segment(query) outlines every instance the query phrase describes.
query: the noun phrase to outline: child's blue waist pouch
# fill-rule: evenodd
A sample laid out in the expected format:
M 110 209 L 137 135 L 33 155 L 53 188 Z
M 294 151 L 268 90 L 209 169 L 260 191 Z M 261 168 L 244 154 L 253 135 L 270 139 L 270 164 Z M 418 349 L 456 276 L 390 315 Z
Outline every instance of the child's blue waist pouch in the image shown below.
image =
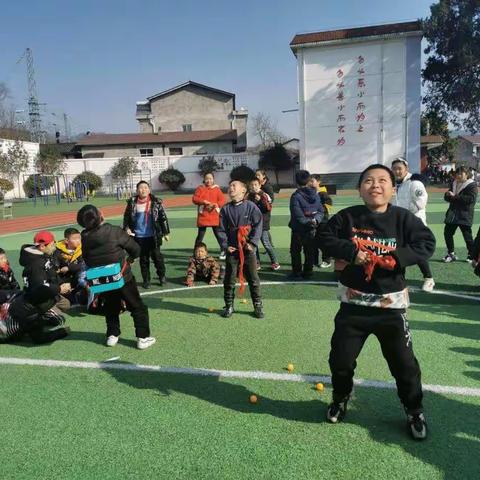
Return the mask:
M 122 268 L 120 263 L 116 263 L 103 266 L 90 268 L 86 270 L 86 275 L 87 283 L 92 294 L 96 294 L 119 289 L 123 287 L 125 283 L 123 276 Z

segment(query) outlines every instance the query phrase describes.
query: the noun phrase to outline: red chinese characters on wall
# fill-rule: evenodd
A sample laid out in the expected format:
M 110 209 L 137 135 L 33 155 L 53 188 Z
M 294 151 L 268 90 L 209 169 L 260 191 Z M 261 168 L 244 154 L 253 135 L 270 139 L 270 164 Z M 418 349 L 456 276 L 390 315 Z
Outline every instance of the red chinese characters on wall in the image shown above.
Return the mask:
M 362 133 L 366 130 L 363 123 L 367 120 L 366 110 L 366 106 L 363 100 L 361 100 L 365 95 L 367 83 L 365 78 L 366 70 L 364 66 L 365 60 L 364 56 L 360 55 L 357 58 L 357 62 L 358 66 L 357 71 L 358 78 L 357 79 L 357 96 L 359 100 L 357 104 L 355 114 L 355 118 L 357 126 L 357 132 Z
M 344 91 L 345 87 L 345 83 L 343 79 L 344 75 L 344 72 L 341 68 L 336 71 L 336 76 L 338 80 L 336 84 L 336 99 L 338 103 L 337 107 L 338 113 L 336 122 L 337 124 L 337 130 L 339 137 L 337 140 L 337 146 L 342 146 L 347 142 L 344 135 L 346 132 L 346 117 L 344 113 L 343 113 L 346 107 L 345 102 L 345 95 Z

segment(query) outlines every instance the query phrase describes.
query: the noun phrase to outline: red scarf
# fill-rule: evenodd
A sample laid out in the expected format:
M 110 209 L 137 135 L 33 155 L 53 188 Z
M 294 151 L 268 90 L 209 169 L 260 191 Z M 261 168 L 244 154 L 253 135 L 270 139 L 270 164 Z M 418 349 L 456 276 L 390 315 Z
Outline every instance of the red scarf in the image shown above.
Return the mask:
M 377 266 L 388 270 L 393 270 L 397 264 L 395 258 L 390 255 L 386 255 L 380 256 L 368 248 L 368 246 L 379 247 L 393 252 L 394 247 L 389 247 L 370 240 L 356 238 L 352 238 L 353 243 L 355 244 L 359 251 L 363 251 L 368 253 L 368 260 L 363 266 L 366 276 L 366 280 L 367 282 L 371 281 L 374 271 Z
M 148 223 L 149 213 L 151 202 L 150 195 L 148 195 L 146 199 L 143 200 L 138 197 L 137 198 L 137 204 L 146 204 L 145 211 L 145 224 L 147 227 Z
M 247 243 L 248 234 L 250 233 L 251 227 L 250 225 L 246 225 L 238 227 L 237 235 L 239 258 L 239 265 L 238 276 L 240 284 L 239 293 L 240 296 L 243 296 L 245 289 L 245 280 L 243 271 L 244 263 L 245 258 L 244 249 Z

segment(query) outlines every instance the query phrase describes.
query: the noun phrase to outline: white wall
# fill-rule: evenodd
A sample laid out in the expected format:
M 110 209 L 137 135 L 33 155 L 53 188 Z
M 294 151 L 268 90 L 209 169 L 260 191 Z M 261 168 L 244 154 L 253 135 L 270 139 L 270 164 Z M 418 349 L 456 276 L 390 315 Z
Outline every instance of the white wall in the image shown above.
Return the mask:
M 311 47 L 300 49 L 297 54 L 298 64 L 301 164 L 302 168 L 321 173 L 359 172 L 371 163 L 389 164 L 398 155 L 407 155 L 413 171 L 418 171 L 420 164 L 420 48 L 421 36 Z
M 181 185 L 181 189 L 192 189 L 197 187 L 201 183 L 202 179 L 198 171 L 198 163 L 205 156 L 202 155 L 198 156 L 166 156 L 144 157 L 134 157 L 145 179 L 151 179 L 152 183 L 151 185 L 154 190 L 164 190 L 168 188 L 157 180 L 160 172 L 170 167 L 176 168 L 182 172 L 186 178 L 185 183 Z M 258 165 L 258 155 L 252 154 L 238 153 L 240 154 L 220 154 L 214 155 L 215 160 L 223 167 L 215 173 L 216 183 L 222 186 L 228 185 L 230 171 L 235 167 L 241 165 L 248 165 L 251 169 L 256 169 Z M 86 170 L 92 171 L 100 176 L 108 175 L 109 171 L 119 158 L 89 158 L 87 159 L 70 159 L 66 160 L 66 168 L 64 172 L 69 178 Z

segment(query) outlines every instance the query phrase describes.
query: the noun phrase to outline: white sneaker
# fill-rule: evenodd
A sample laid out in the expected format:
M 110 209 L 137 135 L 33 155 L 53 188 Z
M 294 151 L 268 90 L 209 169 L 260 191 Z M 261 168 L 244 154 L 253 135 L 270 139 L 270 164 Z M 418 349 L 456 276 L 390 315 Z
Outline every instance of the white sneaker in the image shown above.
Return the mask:
M 321 262 L 320 267 L 321 269 L 330 268 L 332 264 L 331 263 L 331 262 L 322 261 L 322 264 Z
M 107 337 L 106 344 L 109 347 L 113 347 L 118 343 L 119 337 L 117 336 L 111 335 Z
M 141 350 L 147 349 L 157 342 L 155 337 L 146 337 L 144 338 L 137 338 L 137 348 Z
M 425 278 L 422 288 L 423 291 L 428 292 L 432 292 L 435 286 L 435 282 L 434 282 L 433 278 Z

